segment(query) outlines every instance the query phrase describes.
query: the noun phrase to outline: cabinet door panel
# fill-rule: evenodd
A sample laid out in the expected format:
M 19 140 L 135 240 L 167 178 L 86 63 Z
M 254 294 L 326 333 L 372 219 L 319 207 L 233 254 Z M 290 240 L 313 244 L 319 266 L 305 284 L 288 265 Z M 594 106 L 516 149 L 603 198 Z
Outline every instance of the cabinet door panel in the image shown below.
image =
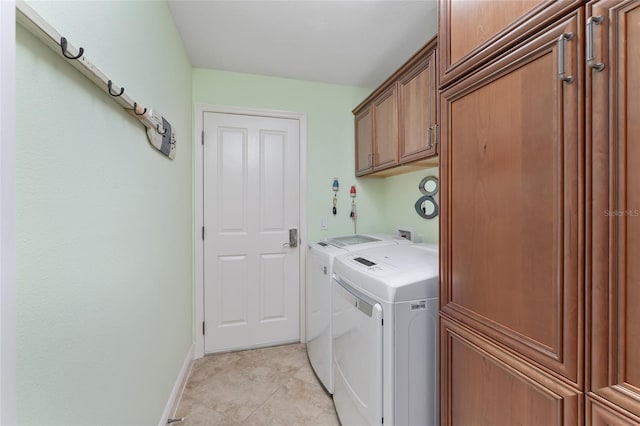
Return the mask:
M 441 317 L 441 396 L 441 417 L 443 425 L 581 425 L 582 397 L 581 393 L 529 366 L 456 322 L 445 317 Z
M 374 170 L 378 170 L 393 166 L 398 164 L 397 143 L 398 129 L 396 85 L 393 85 L 390 89 L 382 94 L 374 103 L 374 141 L 373 164 Z
M 358 176 L 371 171 L 372 165 L 371 159 L 372 149 L 372 125 L 371 106 L 358 114 L 355 118 L 355 123 L 356 175 Z
M 591 186 L 592 206 L 591 217 L 592 233 L 590 265 L 592 293 L 591 306 L 591 379 L 590 390 L 640 417 L 640 168 L 640 56 L 637 42 L 640 38 L 640 1 L 603 0 L 590 3 L 587 16 L 603 16 L 603 21 L 594 27 L 594 50 L 596 62 L 604 62 L 605 68 L 601 71 L 587 70 L 590 105 L 594 105 L 589 111 L 588 143 L 591 149 Z
M 440 4 L 439 40 L 440 46 L 440 83 L 444 86 L 462 74 L 474 68 L 507 48 L 520 41 L 528 34 L 532 33 L 582 2 L 578 0 L 523 0 L 513 1 L 491 0 L 442 0 Z
M 623 412 L 618 409 L 614 409 L 606 400 L 597 399 L 589 395 L 586 400 L 586 426 L 637 426 L 640 422 L 640 417 L 635 416 L 627 412 Z
M 401 163 L 427 157 L 436 154 L 436 136 L 434 128 L 436 124 L 436 101 L 435 50 L 425 61 L 399 81 L 400 116 L 399 133 L 399 154 Z
M 442 93 L 441 197 L 442 278 L 441 305 L 443 311 L 529 358 L 577 386 L 581 385 L 583 358 L 583 202 L 582 83 L 582 53 L 578 41 L 582 39 L 582 11 L 576 11 L 500 59 Z M 572 39 L 564 43 L 566 72 L 575 78 L 571 84 L 558 79 L 558 38 L 568 32 L 576 33 Z

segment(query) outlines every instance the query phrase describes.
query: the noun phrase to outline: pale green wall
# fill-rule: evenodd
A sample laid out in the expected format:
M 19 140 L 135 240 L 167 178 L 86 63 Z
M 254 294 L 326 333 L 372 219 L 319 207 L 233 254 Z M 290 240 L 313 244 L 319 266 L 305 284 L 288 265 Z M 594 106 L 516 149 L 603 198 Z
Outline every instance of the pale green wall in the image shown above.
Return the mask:
M 357 190 L 356 200 L 358 215 L 357 232 L 362 233 L 396 233 L 398 226 L 411 226 L 428 241 L 437 241 L 437 219 L 426 221 L 416 214 L 413 205 L 420 195 L 417 186 L 424 173 L 420 172 L 388 178 L 355 178 L 354 167 L 354 127 L 352 111 L 372 90 L 368 89 L 213 70 L 193 69 L 193 103 L 306 112 L 308 121 L 307 170 L 307 211 L 308 239 L 311 241 L 333 235 L 353 233 L 353 223 L 349 217 L 351 201 L 349 194 L 349 187 L 355 183 Z M 331 215 L 333 193 L 331 187 L 334 177 L 339 177 L 340 189 L 338 196 L 338 216 Z M 327 217 L 329 226 L 327 231 L 320 231 L 321 217 Z
M 60 57 L 19 26 L 17 35 L 17 246 L 18 421 L 22 425 L 157 425 L 192 342 L 192 157 L 191 68 L 165 2 L 33 2 L 32 6 L 74 45 L 85 47 L 87 58 L 137 100 L 165 114 L 177 133 L 177 156 L 173 162 L 158 153 L 148 143 L 144 127 Z
M 433 219 L 425 219 L 417 215 L 414 206 L 417 200 L 423 195 L 418 188 L 418 185 L 423 178 L 427 176 L 438 176 L 438 168 L 436 167 L 384 179 L 384 185 L 383 194 L 381 198 L 381 204 L 384 205 L 385 223 L 385 228 L 382 230 L 386 233 L 396 233 L 397 228 L 411 228 L 413 232 L 412 238 L 421 237 L 424 242 L 438 242 L 438 226 L 439 216 Z M 439 203 L 439 195 L 435 197 Z

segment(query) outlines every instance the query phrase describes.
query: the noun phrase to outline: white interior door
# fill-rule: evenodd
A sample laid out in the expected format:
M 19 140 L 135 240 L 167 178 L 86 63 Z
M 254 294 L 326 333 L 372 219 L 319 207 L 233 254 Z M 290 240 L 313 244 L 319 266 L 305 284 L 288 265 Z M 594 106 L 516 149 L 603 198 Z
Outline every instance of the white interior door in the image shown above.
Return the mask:
M 203 117 L 204 141 L 203 157 L 204 241 L 204 349 L 206 353 L 269 345 L 299 340 L 300 249 L 289 245 L 290 229 L 298 230 L 300 218 L 299 141 L 299 120 L 206 112 Z

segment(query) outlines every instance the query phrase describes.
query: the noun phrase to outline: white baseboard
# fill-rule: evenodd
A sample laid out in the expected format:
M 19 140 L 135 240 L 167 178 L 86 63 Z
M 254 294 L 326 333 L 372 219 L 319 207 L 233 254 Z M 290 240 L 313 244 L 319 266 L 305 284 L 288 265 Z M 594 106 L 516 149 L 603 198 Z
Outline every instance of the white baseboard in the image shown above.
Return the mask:
M 176 381 L 170 395 L 159 423 L 159 426 L 166 426 L 168 419 L 174 416 L 181 398 L 185 386 L 189 377 L 193 362 L 194 349 L 194 345 L 191 345 Z

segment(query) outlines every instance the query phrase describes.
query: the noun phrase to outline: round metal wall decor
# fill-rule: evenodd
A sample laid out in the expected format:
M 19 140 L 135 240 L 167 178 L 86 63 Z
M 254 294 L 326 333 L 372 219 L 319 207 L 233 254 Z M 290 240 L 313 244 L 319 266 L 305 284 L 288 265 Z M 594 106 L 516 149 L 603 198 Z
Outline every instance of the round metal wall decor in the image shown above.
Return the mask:
M 417 200 L 414 207 L 418 215 L 426 219 L 431 219 L 435 218 L 438 214 L 438 205 L 434 198 L 430 195 L 424 195 Z
M 439 185 L 438 178 L 434 176 L 427 176 L 420 181 L 418 188 L 423 195 L 416 202 L 414 206 L 418 215 L 426 219 L 431 219 L 436 217 L 439 211 L 437 202 L 435 197 L 439 190 Z
M 436 195 L 439 189 L 439 185 L 438 178 L 434 176 L 427 176 L 421 180 L 418 186 L 419 189 L 423 195 L 432 196 Z

